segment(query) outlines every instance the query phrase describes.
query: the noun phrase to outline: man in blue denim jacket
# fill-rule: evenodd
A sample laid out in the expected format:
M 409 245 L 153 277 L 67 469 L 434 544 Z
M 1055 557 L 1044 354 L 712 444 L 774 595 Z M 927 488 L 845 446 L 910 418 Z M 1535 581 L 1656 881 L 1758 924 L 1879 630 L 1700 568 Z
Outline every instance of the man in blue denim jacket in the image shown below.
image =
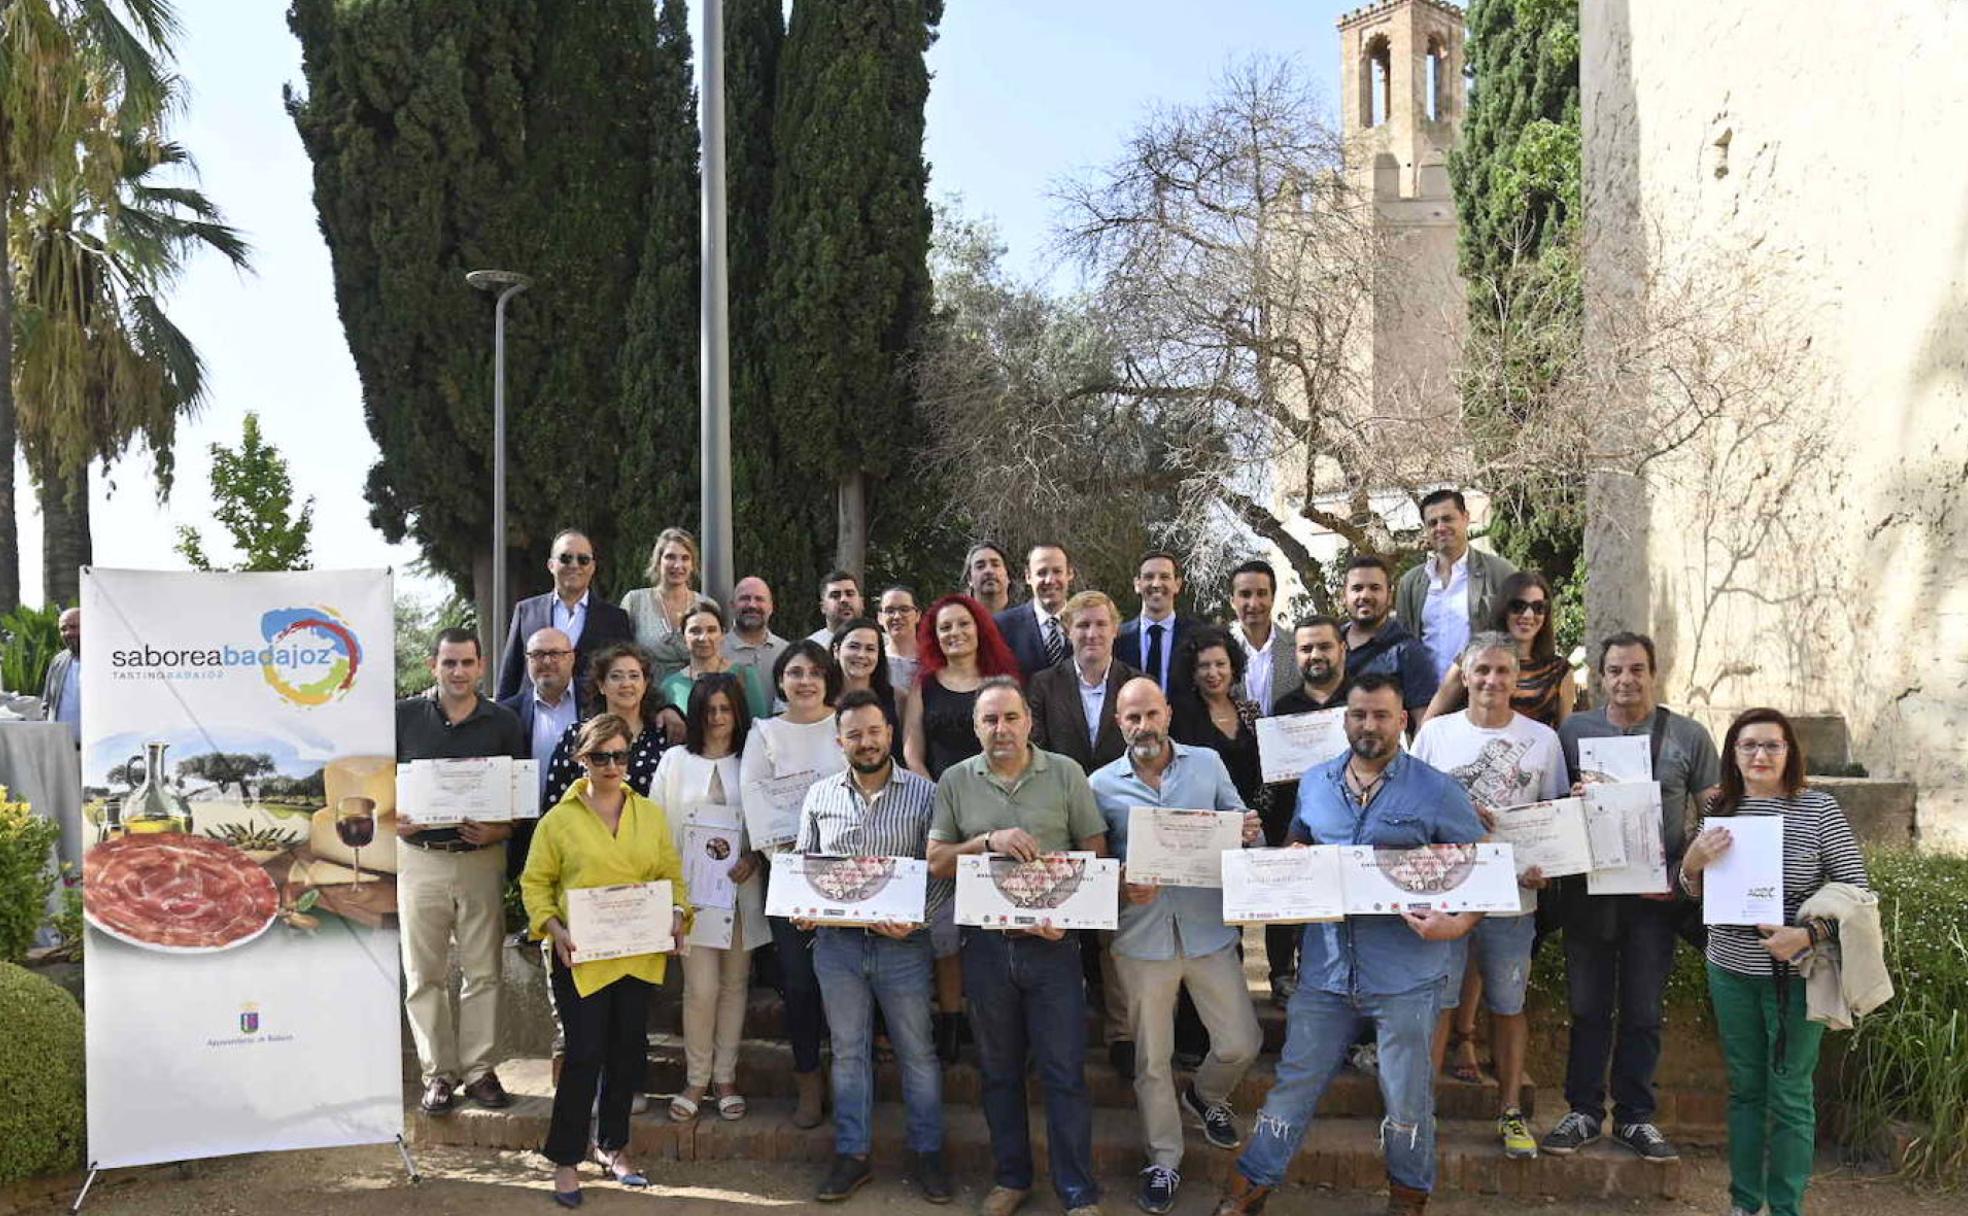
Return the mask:
M 1288 1007 L 1287 1039 L 1277 1075 L 1217 1211 L 1219 1216 L 1259 1213 L 1301 1145 L 1318 1102 L 1363 1026 L 1371 1022 L 1379 1044 L 1381 1085 L 1386 1111 L 1381 1130 L 1390 1181 L 1390 1216 L 1421 1213 L 1435 1181 L 1435 1125 L 1430 1047 L 1450 942 L 1471 931 L 1481 915 L 1432 912 L 1352 917 L 1340 922 L 1308 925 L 1302 940 L 1299 985 Z M 1465 792 L 1452 779 L 1399 750 L 1407 720 L 1397 679 L 1369 673 L 1356 679 L 1347 698 L 1347 754 L 1305 773 L 1290 837 L 1294 843 L 1400 848 L 1479 841 L 1486 834 Z

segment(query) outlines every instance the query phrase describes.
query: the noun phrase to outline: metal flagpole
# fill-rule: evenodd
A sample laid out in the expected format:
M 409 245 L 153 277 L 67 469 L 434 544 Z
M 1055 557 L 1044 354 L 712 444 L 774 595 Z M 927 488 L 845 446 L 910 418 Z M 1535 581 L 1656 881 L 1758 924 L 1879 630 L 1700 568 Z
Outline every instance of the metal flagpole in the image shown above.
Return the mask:
M 490 689 L 499 688 L 499 665 L 505 646 L 505 620 L 507 611 L 505 497 L 506 480 L 505 403 L 505 322 L 508 299 L 530 287 L 531 277 L 516 272 L 499 270 L 479 270 L 466 273 L 467 283 L 480 290 L 497 292 L 495 311 L 494 452 L 492 523 L 492 580 L 489 639 L 490 653 L 485 667 L 490 673 Z
M 734 581 L 729 366 L 724 59 L 722 0 L 702 0 L 700 108 L 702 131 L 701 212 L 701 283 L 700 454 L 701 471 L 700 524 L 705 592 L 728 607 Z

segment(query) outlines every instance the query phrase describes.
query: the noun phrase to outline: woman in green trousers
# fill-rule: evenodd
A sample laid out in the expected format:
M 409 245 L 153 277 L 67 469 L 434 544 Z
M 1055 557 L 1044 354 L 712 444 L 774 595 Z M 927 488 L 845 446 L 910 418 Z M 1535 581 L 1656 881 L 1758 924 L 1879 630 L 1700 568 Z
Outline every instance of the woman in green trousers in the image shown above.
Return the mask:
M 1728 1120 L 1732 1215 L 1755 1216 L 1766 1208 L 1774 1216 L 1800 1216 L 1814 1161 L 1816 1124 L 1813 1079 L 1824 1027 L 1807 1019 L 1805 985 L 1792 966 L 1801 955 L 1836 937 L 1836 922 L 1798 919 L 1799 907 L 1828 882 L 1868 886 L 1863 856 L 1842 810 L 1828 793 L 1805 785 L 1804 758 L 1789 720 L 1776 709 L 1752 709 L 1737 717 L 1724 738 L 1719 789 L 1710 811 L 1712 818 L 1778 816 L 1783 818 L 1783 924 L 1710 926 L 1706 965 L 1729 1084 Z M 1697 836 L 1684 855 L 1679 881 L 1689 896 L 1701 897 L 1704 870 L 1729 850 L 1734 839 L 1726 826 L 1710 826 Z

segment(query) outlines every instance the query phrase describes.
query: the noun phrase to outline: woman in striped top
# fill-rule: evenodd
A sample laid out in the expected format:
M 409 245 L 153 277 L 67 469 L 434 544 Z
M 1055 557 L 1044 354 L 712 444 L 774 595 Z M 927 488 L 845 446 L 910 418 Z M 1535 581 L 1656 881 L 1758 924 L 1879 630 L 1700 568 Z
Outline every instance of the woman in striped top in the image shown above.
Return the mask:
M 1814 1075 L 1824 1026 L 1807 1020 L 1804 986 L 1791 969 L 1801 954 L 1836 936 L 1835 921 L 1797 921 L 1800 906 L 1828 882 L 1868 886 L 1863 856 L 1842 810 L 1828 793 L 1805 786 L 1803 756 L 1790 721 L 1776 709 L 1751 709 L 1736 718 L 1724 740 L 1720 786 L 1710 813 L 1715 817 L 1773 815 L 1783 817 L 1784 925 L 1710 927 L 1706 966 L 1728 1075 L 1732 1211 L 1757 1214 L 1766 1204 L 1773 1216 L 1799 1216 L 1812 1168 L 1815 1136 Z M 1683 859 L 1679 882 L 1691 896 L 1701 896 L 1703 870 L 1729 849 L 1732 839 L 1726 826 L 1710 826 L 1693 841 Z

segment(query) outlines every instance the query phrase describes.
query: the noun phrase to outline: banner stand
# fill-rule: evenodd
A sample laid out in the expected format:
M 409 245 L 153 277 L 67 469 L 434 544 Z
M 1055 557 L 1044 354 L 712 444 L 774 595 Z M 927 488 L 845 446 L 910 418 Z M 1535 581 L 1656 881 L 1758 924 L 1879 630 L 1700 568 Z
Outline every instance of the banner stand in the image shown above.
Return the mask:
M 80 1211 L 92 1185 L 100 1170 L 93 1160 L 89 1165 L 87 1174 L 76 1198 L 69 1210 L 72 1216 Z
M 407 1179 L 413 1185 L 421 1183 L 422 1179 L 404 1137 L 399 1133 L 394 1142 L 405 1168 Z M 81 1211 L 90 1190 L 100 1171 L 98 1164 L 92 1161 L 76 1198 L 69 1209 L 71 1216 L 75 1216 Z M 181 1169 L 188 1164 L 180 1162 Z

